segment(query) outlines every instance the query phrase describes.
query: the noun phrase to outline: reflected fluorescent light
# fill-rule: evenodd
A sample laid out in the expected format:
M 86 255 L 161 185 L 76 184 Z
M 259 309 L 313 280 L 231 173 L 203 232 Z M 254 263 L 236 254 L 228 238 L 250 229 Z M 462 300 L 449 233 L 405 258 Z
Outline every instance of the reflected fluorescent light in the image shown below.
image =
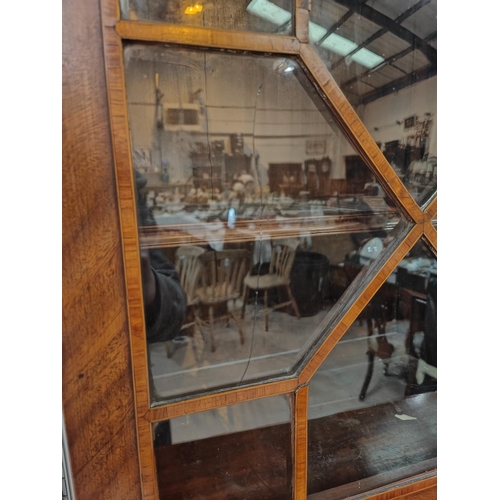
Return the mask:
M 263 19 L 279 26 L 283 25 L 291 20 L 291 13 L 279 7 L 272 3 L 267 0 L 252 0 L 247 7 L 247 11 Z
M 252 0 L 247 7 L 247 11 L 261 18 L 279 26 L 291 20 L 291 13 L 266 0 Z M 354 42 L 332 32 L 322 43 L 321 47 L 342 56 L 347 56 L 359 46 Z M 383 62 L 384 58 L 365 48 L 362 48 L 351 57 L 351 60 L 361 65 L 371 69 Z M 327 29 L 312 22 L 309 22 L 309 38 L 311 43 L 316 43 L 326 34 Z
M 377 66 L 380 66 L 383 61 L 384 63 L 384 58 L 376 54 L 365 48 L 363 48 L 351 56 L 352 60 L 358 63 L 371 69 Z

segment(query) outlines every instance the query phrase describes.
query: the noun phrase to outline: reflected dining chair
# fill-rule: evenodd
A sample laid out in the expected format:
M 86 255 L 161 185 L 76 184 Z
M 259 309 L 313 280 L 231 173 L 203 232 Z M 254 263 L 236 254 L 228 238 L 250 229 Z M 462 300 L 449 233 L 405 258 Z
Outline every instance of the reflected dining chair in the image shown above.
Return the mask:
M 201 266 L 199 256 L 205 253 L 205 249 L 197 246 L 187 246 L 178 248 L 175 255 L 175 265 L 182 287 L 186 293 L 187 299 L 186 315 L 185 320 L 181 328 L 181 332 L 191 327 L 195 330 L 199 325 L 199 321 L 196 309 L 200 303 L 195 293 L 196 289 L 199 285 Z M 171 357 L 172 354 L 169 343 L 167 343 L 167 357 Z
M 299 310 L 296 302 L 293 296 L 290 285 L 290 277 L 296 254 L 300 241 L 293 239 L 275 241 L 273 245 L 269 274 L 259 275 L 247 275 L 244 280 L 244 296 L 241 317 L 243 320 L 245 314 L 245 310 L 249 295 L 250 290 L 264 290 L 264 303 L 265 331 L 268 331 L 268 317 L 271 312 L 277 309 L 292 305 L 297 318 L 300 318 Z M 280 287 L 286 288 L 289 300 L 268 308 L 268 290 L 272 288 L 278 288 Z
M 248 269 L 250 261 L 250 253 L 246 250 L 224 250 L 220 251 L 208 251 L 198 257 L 201 267 L 199 284 L 196 289 L 195 294 L 201 306 L 208 310 L 208 322 L 210 326 L 211 351 L 215 353 L 216 347 L 214 325 L 216 320 L 227 320 L 227 325 L 232 318 L 236 322 L 241 344 L 244 344 L 244 334 L 242 329 L 241 322 L 235 313 L 235 307 L 230 307 L 230 301 L 234 305 L 241 296 L 243 279 Z M 206 320 L 199 319 L 200 323 L 207 324 Z

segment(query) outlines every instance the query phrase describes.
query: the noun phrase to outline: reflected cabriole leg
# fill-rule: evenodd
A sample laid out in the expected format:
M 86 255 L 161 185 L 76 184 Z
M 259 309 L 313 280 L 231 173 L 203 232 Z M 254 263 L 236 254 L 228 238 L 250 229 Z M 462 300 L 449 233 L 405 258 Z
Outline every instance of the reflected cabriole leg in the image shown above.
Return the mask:
M 368 368 L 362 388 L 359 397 L 359 401 L 363 401 L 366 395 L 367 390 L 372 377 L 374 364 L 374 354 L 370 349 L 367 354 L 368 354 Z
M 373 372 L 374 358 L 374 354 L 372 350 L 370 345 L 368 345 L 368 351 L 367 350 L 368 360 L 368 367 L 364 382 L 359 396 L 359 400 L 363 401 L 366 395 L 367 390 L 372 377 Z M 373 334 L 373 324 L 372 319 L 369 314 L 367 318 L 368 336 L 368 344 L 370 338 Z
M 290 301 L 292 302 L 292 306 L 293 308 L 297 318 L 300 319 L 300 313 L 296 302 L 291 290 L 290 286 L 287 286 L 287 289 Z
M 209 317 L 210 327 L 211 347 L 211 351 L 215 353 L 216 347 L 215 343 L 214 326 L 214 310 L 213 306 L 209 306 Z
M 265 327 L 265 331 L 268 332 L 268 317 L 269 313 L 268 308 L 268 293 L 267 288 L 264 292 L 264 307 Z
M 241 315 L 241 319 L 244 319 L 245 312 L 246 306 L 248 299 L 249 293 L 249 289 L 246 285 L 244 288 L 243 299 L 243 301 Z

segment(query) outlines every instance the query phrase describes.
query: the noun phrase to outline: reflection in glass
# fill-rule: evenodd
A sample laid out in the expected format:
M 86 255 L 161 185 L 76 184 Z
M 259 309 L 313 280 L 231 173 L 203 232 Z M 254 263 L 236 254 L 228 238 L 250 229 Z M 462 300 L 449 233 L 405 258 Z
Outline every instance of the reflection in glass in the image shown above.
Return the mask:
M 325 329 L 345 288 L 345 278 L 338 268 L 348 254 L 360 252 L 357 262 L 363 267 L 376 259 L 393 236 L 394 228 L 402 219 L 376 179 L 340 131 L 297 62 L 292 59 L 134 45 L 125 47 L 125 68 L 133 160 L 138 185 L 140 251 L 172 264 L 185 295 L 185 317 L 176 332 L 157 317 L 178 321 L 168 300 L 157 304 L 151 315 L 146 311 L 153 401 L 158 403 L 175 396 L 253 381 L 266 377 L 290 375 L 308 347 Z M 143 266 L 143 281 L 149 274 L 147 265 Z M 160 277 L 150 260 L 158 283 Z
M 204 500 L 222 498 L 244 498 L 250 500 L 289 500 L 292 495 L 292 437 L 290 421 L 290 405 L 288 396 L 275 396 L 185 416 L 154 424 L 154 449 L 160 499 L 195 498 Z
M 313 0 L 309 27 L 311 43 L 358 114 L 371 135 L 383 151 L 387 159 L 417 202 L 422 205 L 436 192 L 437 168 L 437 54 L 436 1 L 360 2 L 355 6 L 342 0 Z
M 329 498 L 342 498 L 436 468 L 437 326 L 437 260 L 426 244 L 419 242 L 407 255 L 322 364 L 310 383 L 309 394 L 309 448 L 308 493 L 313 494 L 331 489 Z M 359 272 L 360 267 L 350 259 L 342 266 L 348 281 Z
M 244 31 L 291 35 L 293 30 L 292 8 L 294 0 L 213 0 L 209 1 L 183 0 L 120 0 L 122 19 L 158 22 L 172 24 L 176 24 Z

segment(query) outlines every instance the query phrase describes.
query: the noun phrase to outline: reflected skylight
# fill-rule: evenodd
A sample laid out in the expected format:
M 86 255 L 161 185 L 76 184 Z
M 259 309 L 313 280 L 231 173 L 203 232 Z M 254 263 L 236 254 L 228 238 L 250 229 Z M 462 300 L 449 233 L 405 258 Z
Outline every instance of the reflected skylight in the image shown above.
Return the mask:
M 266 0 L 252 0 L 247 8 L 248 12 L 272 23 L 280 26 L 290 21 L 291 17 L 291 13 Z M 346 56 L 355 50 L 358 46 L 356 43 L 339 35 L 332 33 L 321 43 L 321 47 L 342 56 Z M 351 60 L 361 65 L 371 69 L 383 62 L 384 58 L 365 48 L 364 47 L 351 56 Z M 312 22 L 309 22 L 309 35 L 311 43 L 318 43 L 327 32 L 327 29 Z

